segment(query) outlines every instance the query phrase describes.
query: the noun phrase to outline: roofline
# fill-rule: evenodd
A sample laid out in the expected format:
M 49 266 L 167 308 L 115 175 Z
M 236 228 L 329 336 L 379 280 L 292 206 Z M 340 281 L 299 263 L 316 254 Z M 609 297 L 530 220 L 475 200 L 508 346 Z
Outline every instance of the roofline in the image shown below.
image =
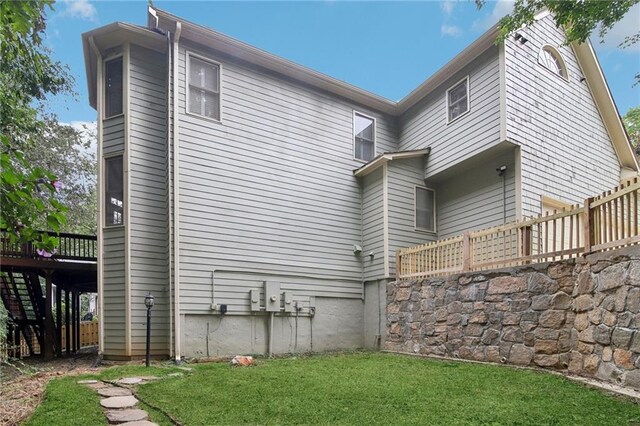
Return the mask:
M 148 23 L 154 23 L 161 19 L 174 23 L 181 22 L 182 26 L 182 37 L 196 41 L 200 40 L 206 45 L 214 45 L 216 49 L 228 54 L 238 57 L 288 77 L 341 96 L 376 110 L 395 116 L 399 116 L 414 105 L 435 88 L 489 48 L 494 45 L 498 34 L 498 24 L 494 25 L 479 38 L 457 55 L 403 99 L 398 102 L 393 101 L 332 77 L 278 56 L 201 25 L 190 22 L 163 10 L 149 7 Z
M 640 169 L 637 159 L 615 102 L 612 96 L 607 82 L 590 40 L 588 40 L 584 43 L 572 43 L 571 45 L 587 83 L 602 120 L 604 124 L 622 168 L 627 168 L 637 173 Z
M 408 159 L 428 155 L 430 151 L 430 148 L 423 149 L 397 152 L 390 152 L 384 153 L 376 157 L 372 160 L 359 168 L 353 171 L 354 177 L 362 177 L 367 175 L 374 171 L 384 164 L 397 159 Z
M 97 101 L 96 86 L 96 75 L 97 71 L 94 69 L 96 60 L 90 41 L 92 38 L 99 49 L 99 40 L 110 36 L 120 32 L 127 32 L 131 40 L 146 40 L 152 44 L 166 46 L 166 37 L 158 33 L 144 27 L 122 22 L 115 22 L 81 34 L 83 49 L 90 105 L 95 109 Z

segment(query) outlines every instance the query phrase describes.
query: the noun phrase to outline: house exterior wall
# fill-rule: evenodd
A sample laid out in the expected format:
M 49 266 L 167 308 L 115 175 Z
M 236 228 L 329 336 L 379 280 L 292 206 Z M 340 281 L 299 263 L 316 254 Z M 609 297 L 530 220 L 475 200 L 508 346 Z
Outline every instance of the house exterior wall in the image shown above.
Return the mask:
M 583 74 L 571 47 L 563 45 L 565 36 L 554 24 L 553 19 L 550 15 L 521 31 L 529 42 L 522 44 L 510 38 L 505 43 L 506 136 L 509 141 L 521 145 L 522 155 L 522 215 L 529 216 L 541 213 L 541 196 L 545 195 L 570 203 L 583 202 L 585 198 L 610 189 L 618 184 L 620 177 L 620 165 L 586 81 L 581 81 Z M 569 74 L 569 82 L 555 75 L 538 63 L 538 54 L 544 44 L 550 44 L 557 48 L 563 57 Z
M 396 253 L 398 249 L 409 247 L 436 240 L 436 234 L 415 229 L 415 204 L 414 199 L 416 186 L 424 187 L 424 157 L 419 158 L 394 160 L 388 163 L 388 231 L 389 247 L 388 252 L 389 276 L 395 276 Z M 436 197 L 436 206 L 438 201 Z
M 351 317 L 353 313 L 336 314 L 339 306 L 358 302 L 360 338 L 349 347 L 360 347 L 362 339 L 362 261 L 353 251 L 354 244 L 362 245 L 362 210 L 360 185 L 352 172 L 363 163 L 353 159 L 353 110 L 376 118 L 376 149 L 378 153 L 397 149 L 395 119 L 272 75 L 183 40 L 179 51 L 179 74 L 178 111 L 180 123 L 179 137 L 180 273 L 180 313 L 185 315 L 184 350 L 188 352 L 190 327 L 216 317 L 211 304 L 227 304 L 228 316 L 250 314 L 249 290 L 262 290 L 264 280 L 280 281 L 282 291 L 293 291 L 294 302 L 303 308 L 301 314 L 308 315 L 312 299 L 325 301 L 325 312 L 316 306 L 315 322 L 329 321 L 327 314 Z M 221 122 L 216 122 L 186 112 L 185 86 L 187 51 L 221 63 Z M 331 348 L 332 335 L 327 334 L 324 344 Z M 249 335 L 250 329 L 236 329 L 240 334 Z M 266 321 L 268 317 L 258 315 L 259 321 Z M 196 319 L 194 315 L 204 315 L 204 319 Z
M 384 277 L 384 218 L 383 181 L 384 177 L 383 168 L 379 169 L 362 178 L 362 251 L 361 255 L 363 271 L 363 280 L 370 281 Z M 373 252 L 373 256 L 369 255 Z
M 426 164 L 425 177 L 430 177 L 470 157 L 499 143 L 500 139 L 500 82 L 499 53 L 497 47 L 492 47 L 450 78 L 404 114 L 400 119 L 399 150 L 410 150 L 430 147 L 431 151 Z M 469 76 L 469 96 L 470 112 L 447 124 L 446 91 L 467 75 Z
M 146 308 L 143 300 L 150 291 L 154 297 L 151 353 L 166 354 L 169 349 L 169 236 L 167 185 L 167 64 L 165 55 L 136 45 L 130 46 L 129 111 L 129 141 L 130 181 L 129 208 L 130 224 L 124 225 L 130 227 L 131 324 L 132 357 L 145 355 L 146 331 Z
M 478 160 L 473 159 L 462 163 L 456 167 L 451 175 L 440 181 L 431 183 L 427 180 L 427 186 L 432 186 L 436 191 L 437 237 L 442 239 L 460 235 L 464 232 L 482 229 L 499 225 L 504 223 L 504 208 L 506 204 L 506 214 L 507 222 L 514 221 L 516 214 L 515 171 L 515 150 L 511 149 L 506 152 L 497 153 L 489 156 L 483 156 Z M 495 169 L 503 165 L 507 166 L 503 188 L 503 178 L 498 175 Z

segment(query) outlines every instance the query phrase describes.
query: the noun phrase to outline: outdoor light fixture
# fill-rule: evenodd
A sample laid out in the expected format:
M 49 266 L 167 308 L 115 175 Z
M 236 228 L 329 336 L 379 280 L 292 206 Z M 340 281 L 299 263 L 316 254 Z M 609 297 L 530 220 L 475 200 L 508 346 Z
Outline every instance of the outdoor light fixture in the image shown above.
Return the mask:
M 149 292 L 145 298 L 144 303 L 147 308 L 147 322 L 146 345 L 146 367 L 150 367 L 150 345 L 151 323 L 151 309 L 154 304 L 154 296 Z

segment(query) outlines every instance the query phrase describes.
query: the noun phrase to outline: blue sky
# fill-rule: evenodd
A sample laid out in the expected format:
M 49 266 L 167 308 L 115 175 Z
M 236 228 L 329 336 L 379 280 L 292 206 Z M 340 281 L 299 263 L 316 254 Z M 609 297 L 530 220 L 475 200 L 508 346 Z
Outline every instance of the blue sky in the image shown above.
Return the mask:
M 297 2 L 229 2 L 155 1 L 155 6 L 196 23 L 210 27 L 245 42 L 393 100 L 401 99 L 468 45 L 511 9 L 511 1 L 489 1 L 481 11 L 477 11 L 472 0 L 456 1 L 388 2 L 343 2 L 339 1 Z M 94 122 L 96 113 L 88 104 L 87 89 L 81 42 L 81 33 L 117 21 L 146 25 L 146 1 L 125 1 L 59 0 L 54 11 L 48 14 L 47 43 L 56 59 L 67 64 L 76 80 L 77 97 L 64 96 L 53 99 L 52 108 L 64 122 Z M 620 50 L 617 45 L 625 36 L 637 31 L 640 20 L 640 4 L 637 4 L 601 43 L 597 36 L 592 39 L 619 110 L 624 115 L 629 108 L 640 105 L 640 84 L 633 87 L 634 75 L 640 71 L 640 43 L 630 49 Z

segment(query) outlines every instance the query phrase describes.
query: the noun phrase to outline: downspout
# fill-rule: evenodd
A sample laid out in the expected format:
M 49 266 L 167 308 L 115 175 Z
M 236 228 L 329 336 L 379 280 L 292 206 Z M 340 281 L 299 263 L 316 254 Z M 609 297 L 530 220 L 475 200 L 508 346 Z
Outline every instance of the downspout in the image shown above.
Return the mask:
M 172 91 L 173 103 L 172 107 L 173 111 L 173 192 L 174 260 L 174 314 L 175 334 L 174 341 L 175 347 L 174 351 L 176 364 L 180 362 L 181 358 L 180 291 L 180 259 L 179 255 L 180 251 L 180 237 L 179 186 L 179 115 L 178 107 L 179 91 L 178 65 L 179 59 L 179 42 L 181 34 L 181 23 L 176 21 L 176 28 L 174 36 L 172 55 L 173 55 L 173 87 Z
M 170 299 L 175 297 L 173 277 L 171 271 L 171 250 L 173 239 L 171 228 L 173 221 L 173 214 L 171 210 L 171 186 L 172 182 L 171 177 L 172 168 L 171 161 L 171 129 L 168 124 L 172 122 L 172 91 L 167 87 L 167 143 L 166 151 L 167 183 L 166 181 L 167 197 L 168 227 L 169 251 L 169 266 L 168 264 L 169 294 Z M 171 33 L 167 31 L 167 86 L 168 86 L 172 73 Z M 172 344 L 174 340 L 174 306 L 170 304 L 170 313 L 169 344 L 170 356 L 174 357 L 174 348 Z M 157 16 L 155 22 L 155 26 L 157 29 Z
M 103 263 L 102 259 L 103 247 L 103 235 L 102 231 L 103 227 L 103 200 L 102 157 L 102 91 L 102 56 L 95 43 L 93 36 L 90 36 L 88 41 L 91 48 L 96 56 L 96 84 L 97 128 L 97 157 L 98 194 L 97 201 L 98 212 L 97 225 L 97 266 L 98 274 L 97 281 L 99 298 L 98 296 L 99 313 L 102 317 L 104 311 L 103 282 Z M 99 352 L 101 355 L 104 351 L 104 319 L 99 322 Z

